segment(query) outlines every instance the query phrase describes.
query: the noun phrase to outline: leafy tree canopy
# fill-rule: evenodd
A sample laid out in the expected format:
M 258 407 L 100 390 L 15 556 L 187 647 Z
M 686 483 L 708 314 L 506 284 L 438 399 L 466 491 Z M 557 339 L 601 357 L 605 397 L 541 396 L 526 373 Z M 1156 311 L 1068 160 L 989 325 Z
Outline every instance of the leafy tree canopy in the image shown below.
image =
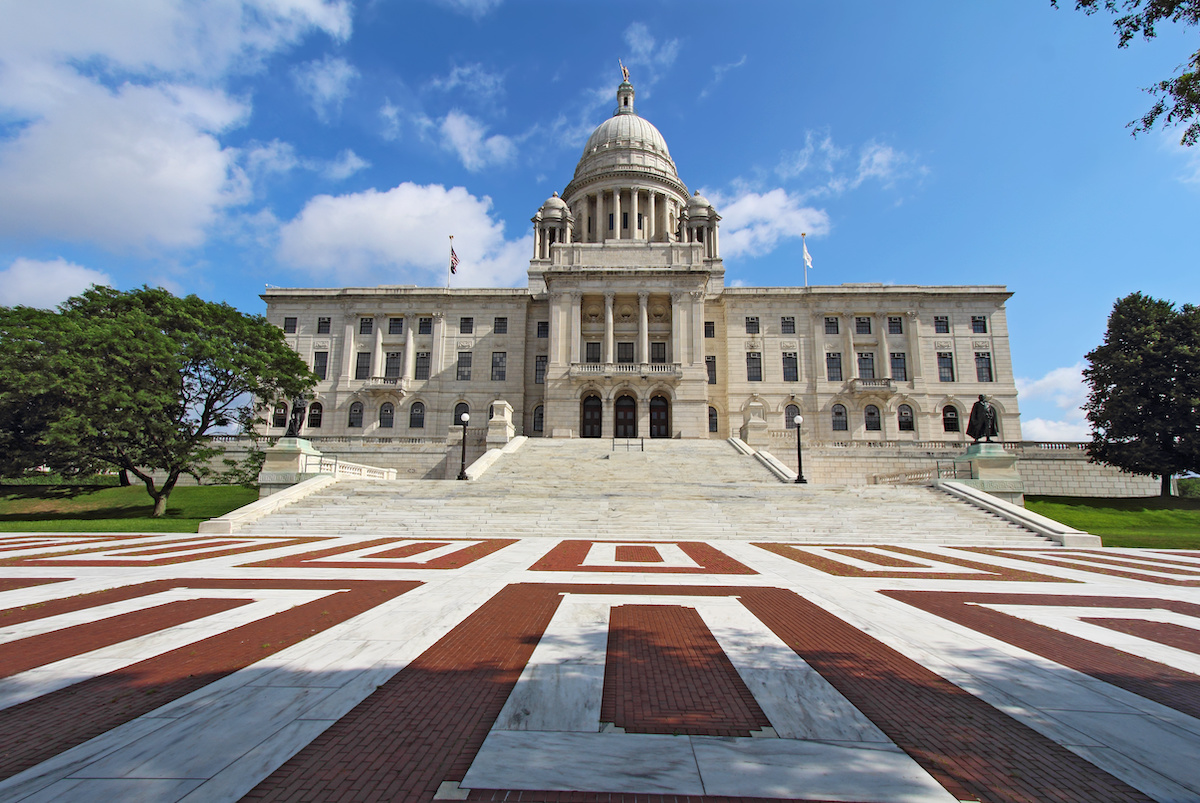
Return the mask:
M 1189 305 L 1176 309 L 1172 303 L 1136 293 L 1117 301 L 1109 318 L 1103 344 L 1085 356 L 1090 365 L 1083 371 L 1090 392 L 1084 408 L 1094 431 L 1087 451 L 1093 460 L 1139 474 L 1156 474 L 1162 477 L 1162 496 L 1169 496 L 1171 476 L 1200 470 L 1200 308 Z
M 161 289 L 144 288 L 128 292 L 97 286 L 63 304 L 58 313 L 22 308 L 0 308 L 0 446 L 6 450 L 0 469 L 9 473 L 33 465 L 46 465 L 69 472 L 87 472 L 102 467 L 124 469 L 142 481 L 155 502 L 155 516 L 162 515 L 169 494 L 183 473 L 201 476 L 211 473 L 207 463 L 222 450 L 212 445 L 210 435 L 235 426 L 246 432 L 259 422 L 269 400 L 292 397 L 311 388 L 317 379 L 284 340 L 281 331 L 262 316 L 248 316 L 227 305 L 207 302 L 193 295 L 180 299 Z
M 1200 140 L 1200 50 L 1196 50 L 1180 68 L 1180 74 L 1145 89 L 1156 98 L 1149 111 L 1141 119 L 1130 122 L 1135 134 L 1150 131 L 1160 122 L 1165 127 L 1177 124 L 1186 124 L 1180 143 L 1190 147 Z M 1102 9 L 1120 15 L 1113 23 L 1119 34 L 1119 47 L 1124 48 L 1139 35 L 1147 40 L 1155 38 L 1157 26 L 1163 22 L 1180 23 L 1186 25 L 1200 25 L 1200 0 L 1076 0 L 1075 7 L 1090 15 Z M 1056 8 L 1057 0 L 1050 0 Z

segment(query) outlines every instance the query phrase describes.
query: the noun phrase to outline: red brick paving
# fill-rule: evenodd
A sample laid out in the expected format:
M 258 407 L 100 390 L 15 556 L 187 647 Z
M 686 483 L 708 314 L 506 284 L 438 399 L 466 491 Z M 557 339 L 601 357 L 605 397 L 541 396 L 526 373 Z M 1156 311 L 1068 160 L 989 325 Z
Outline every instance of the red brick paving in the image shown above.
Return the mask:
M 1158 622 L 1138 619 L 1100 618 L 1084 618 L 1080 620 L 1141 638 L 1157 642 L 1177 649 L 1200 654 L 1200 631 L 1174 623 Z
M 955 796 L 994 803 L 1148 803 L 1149 798 L 1043 736 L 792 592 L 776 589 L 658 586 L 510 585 L 250 792 L 243 800 L 347 800 L 431 801 L 441 781 L 462 779 L 564 593 L 735 596 Z M 474 790 L 473 800 L 548 800 L 579 803 L 619 800 L 636 803 L 682 798 L 666 796 Z M 690 798 L 697 803 L 738 800 L 727 798 Z
M 135 588 L 146 594 L 172 587 L 255 589 L 328 589 L 341 591 L 325 598 L 293 607 L 288 610 L 6 709 L 0 716 L 0 777 L 9 777 L 204 686 L 418 586 L 417 582 L 228 580 L 176 580 L 151 583 L 58 601 L 32 610 L 18 610 L 12 621 L 20 621 L 24 614 L 36 614 L 24 620 L 136 596 Z
M 1025 554 L 1019 551 L 1011 550 L 1002 551 L 988 547 L 969 547 L 971 551 L 998 557 L 1011 558 L 1085 572 L 1091 572 L 1161 584 L 1192 587 L 1200 586 L 1200 579 L 1182 579 L 1158 577 L 1145 572 L 1156 571 L 1168 572 L 1173 570 L 1165 567 L 1156 567 L 1138 566 L 1142 571 L 1129 571 L 1102 565 L 1109 562 L 1105 559 L 1097 560 L 1091 556 L 1074 555 L 1073 557 L 1086 557 L 1089 565 L 1081 565 L 1080 563 L 1057 560 L 1041 554 Z
M 568 571 L 703 574 L 757 574 L 757 572 L 708 544 L 696 542 L 663 542 L 677 546 L 699 566 L 695 567 L 645 566 L 587 566 L 581 565 L 594 543 L 606 543 L 583 540 L 570 540 L 561 542 L 532 566 L 530 571 Z
M 451 545 L 452 542 L 446 541 L 438 542 L 425 542 L 413 544 L 409 544 L 399 548 L 378 553 L 371 555 L 372 559 L 392 559 L 410 557 L 430 551 L 434 549 Z
M 319 537 L 298 537 L 287 539 L 271 539 L 238 547 L 234 546 L 224 549 L 207 550 L 191 555 L 169 555 L 156 560 L 130 560 L 117 556 L 105 558 L 86 558 L 88 553 L 130 548 L 137 545 L 130 543 L 97 547 L 84 547 L 65 551 L 45 552 L 34 555 L 0 559 L 0 566 L 40 566 L 73 567 L 108 566 L 119 567 L 150 567 L 168 565 L 270 549 L 274 549 L 325 540 Z M 174 541 L 160 541 L 142 545 L 148 547 L 177 547 L 181 549 L 194 548 L 197 540 L 208 541 L 212 539 L 194 539 L 184 544 Z M 242 541 L 232 541 L 228 543 L 245 543 Z M 78 557 L 66 557 L 74 554 Z
M 616 545 L 615 550 L 615 561 L 620 562 L 638 562 L 645 563 L 664 562 L 661 554 L 656 547 L 648 545 Z
M 860 549 L 840 548 L 830 550 L 841 555 L 876 564 L 883 567 L 902 568 L 917 568 L 923 565 L 917 562 L 904 560 L 898 557 Z
M 344 561 L 319 560 L 348 552 L 395 543 L 406 538 L 380 538 L 307 553 L 253 563 L 244 565 L 252 567 L 320 568 L 375 568 L 398 569 L 453 569 L 463 567 L 516 542 L 516 539 L 446 539 L 445 543 L 464 541 L 482 542 L 429 562 L 400 563 L 395 561 L 375 560 L 383 555 Z
M 957 573 L 867 570 L 829 559 L 792 545 L 775 543 L 754 543 L 757 547 L 835 576 L 856 577 L 868 577 L 876 579 L 980 580 L 1034 582 L 1076 582 L 1034 572 L 1015 570 L 990 564 L 976 562 L 952 556 L 930 553 L 902 546 L 888 546 L 887 550 L 931 561 L 945 563 L 975 569 L 978 573 Z M 1002 557 L 1008 555 L 993 550 L 993 554 Z M 869 559 L 879 562 L 878 556 L 874 555 Z M 832 545 L 825 547 L 845 552 Z
M 630 733 L 674 734 L 750 737 L 750 732 L 771 724 L 696 610 L 678 606 L 621 605 L 611 611 L 600 721 L 613 723 Z
M 889 596 L 1008 643 L 1194 717 L 1200 717 L 1200 678 L 1193 674 L 985 607 L 989 604 L 1005 604 L 1083 607 L 1109 607 L 1139 609 L 1163 608 L 1195 617 L 1200 615 L 1200 605 L 1177 601 L 1141 598 L 916 591 L 883 591 Z
M 0 578 L 0 592 L 49 584 L 63 582 L 71 578 Z

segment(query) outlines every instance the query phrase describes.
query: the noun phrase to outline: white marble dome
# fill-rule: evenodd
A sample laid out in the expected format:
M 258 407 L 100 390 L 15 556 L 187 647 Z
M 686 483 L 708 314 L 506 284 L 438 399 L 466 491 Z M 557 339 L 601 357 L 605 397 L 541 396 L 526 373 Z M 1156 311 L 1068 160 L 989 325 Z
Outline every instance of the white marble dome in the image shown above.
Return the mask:
M 650 174 L 655 174 L 679 182 L 678 174 L 664 138 L 655 126 L 637 114 L 632 106 L 619 105 L 613 116 L 599 125 L 588 139 L 574 174 L 576 182 L 612 172 L 639 168 Z M 632 86 L 628 95 L 632 99 Z

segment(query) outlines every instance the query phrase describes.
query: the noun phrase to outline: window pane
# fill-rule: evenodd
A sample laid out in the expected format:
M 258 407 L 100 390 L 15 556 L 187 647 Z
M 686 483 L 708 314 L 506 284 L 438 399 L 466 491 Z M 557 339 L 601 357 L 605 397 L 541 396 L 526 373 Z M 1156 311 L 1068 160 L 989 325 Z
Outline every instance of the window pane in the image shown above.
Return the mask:
M 585 361 L 588 363 L 601 363 L 601 348 L 602 344 L 599 342 L 587 342 L 585 345 Z
M 868 405 L 864 411 L 864 423 L 866 431 L 881 431 L 881 418 L 879 408 L 874 405 Z
M 319 403 L 315 402 L 309 405 L 307 426 L 311 429 L 317 429 L 321 427 L 323 414 L 323 406 Z
M 983 352 L 981 353 L 975 353 L 975 359 L 977 374 L 977 381 L 982 382 L 993 382 L 993 376 L 990 352 Z
M 856 333 L 862 335 L 871 334 L 871 318 L 860 316 L 855 318 L 856 329 Z
M 901 431 L 914 431 L 914 419 L 912 407 L 908 405 L 900 405 L 897 413 L 898 429 Z
M 948 316 L 934 316 L 935 333 L 942 334 L 948 334 L 950 331 Z
M 360 318 L 359 335 L 369 335 L 373 333 L 373 318 L 365 317 Z
M 402 352 L 390 352 L 386 354 L 385 371 L 383 376 L 393 378 L 398 378 L 401 374 Z
M 943 424 L 945 432 L 960 432 L 958 411 L 954 407 L 948 406 L 943 409 Z
M 841 359 L 841 353 L 826 353 L 827 375 L 827 381 L 842 381 L 843 377 Z
M 746 356 L 747 372 L 747 381 L 762 381 L 762 374 L 761 353 L 757 352 L 747 352 Z
M 825 317 L 825 334 L 832 334 L 834 335 L 839 334 L 839 321 L 837 317 Z
M 708 379 L 708 384 L 715 385 L 717 382 L 717 375 L 716 356 L 705 356 L 705 361 Z
M 937 357 L 938 361 L 939 379 L 940 382 L 955 382 L 954 371 L 953 354 L 945 352 L 938 352 Z
M 620 363 L 630 364 L 634 362 L 634 342 L 617 342 L 617 362 Z
M 538 432 L 544 432 L 544 407 L 540 405 L 535 407 L 533 415 L 533 431 Z
M 314 353 L 313 368 L 313 372 L 317 375 L 319 379 L 324 380 L 327 378 L 328 357 L 328 351 L 319 351 Z
M 428 317 L 421 317 L 418 322 L 418 334 L 427 335 L 432 333 L 432 318 Z
M 539 356 L 535 356 L 535 373 L 534 380 L 535 384 L 544 384 L 548 360 L 548 356 L 543 355 Z
M 536 334 L 537 338 L 548 338 L 549 330 L 549 321 L 537 321 Z
M 874 364 L 874 357 L 873 353 L 858 353 L 857 358 L 859 377 L 863 379 L 875 379 Z
M 795 334 L 795 320 L 794 316 L 786 316 L 781 318 L 781 334 Z
M 380 407 L 379 422 L 380 428 L 392 428 L 394 425 L 394 406 L 390 403 L 385 403 Z
M 457 366 L 457 381 L 468 381 L 471 379 L 472 357 L 472 352 L 459 352 Z
M 284 322 L 283 331 L 289 334 L 296 333 L 297 329 L 297 317 L 285 317 Z
M 461 426 L 463 422 L 462 419 L 463 414 L 469 414 L 469 408 L 468 404 L 464 402 L 460 402 L 455 406 L 453 416 L 453 423 L 457 426 Z
M 715 321 L 705 321 L 704 326 L 704 338 L 715 338 Z
M 986 316 L 972 316 L 972 332 L 976 334 L 982 334 L 987 333 L 987 320 Z
M 317 332 L 319 334 L 329 334 L 331 330 L 331 318 L 327 317 L 318 317 Z
M 796 353 L 785 352 L 782 356 L 783 370 L 783 378 L 785 382 L 794 382 L 798 381 L 798 361 Z
M 272 421 L 272 427 L 285 427 L 287 424 L 287 405 L 283 403 L 279 403 L 274 407 Z
M 665 342 L 652 342 L 650 345 L 650 362 L 656 364 L 664 364 L 667 362 L 666 355 L 667 350 Z
M 369 379 L 371 366 L 371 353 L 367 352 L 358 352 L 356 356 L 355 379 Z
M 745 319 L 745 330 L 747 334 L 756 334 L 760 333 L 759 320 L 757 316 L 747 316 Z
M 404 320 L 403 318 L 395 317 L 391 317 L 388 322 L 389 327 L 388 332 L 391 335 L 399 335 L 403 334 Z
M 892 378 L 897 381 L 907 381 L 906 357 L 906 353 L 891 353 L 890 357 L 891 361 L 891 366 Z
M 888 330 L 889 334 L 903 334 L 903 329 L 902 318 L 898 316 L 889 316 L 888 321 Z
M 795 429 L 796 427 L 795 419 L 799 414 L 799 409 L 797 405 L 790 404 L 785 407 L 784 416 L 785 428 L 790 429 Z
M 422 402 L 415 402 L 410 409 L 410 416 L 409 427 L 415 429 L 424 428 L 425 408 Z
M 428 380 L 430 377 L 430 369 L 431 361 L 429 352 L 417 352 L 415 362 L 414 379 L 419 380 Z
M 460 334 L 469 334 L 473 333 L 474 324 L 473 317 L 460 317 Z
M 363 423 L 363 405 L 359 402 L 354 402 L 349 409 L 348 426 L 352 428 L 361 428 Z
M 506 352 L 493 352 L 492 357 L 492 366 L 491 377 L 492 381 L 505 381 L 506 377 Z
M 711 433 L 716 433 L 719 429 L 719 415 L 715 407 L 708 407 L 708 431 Z
M 493 330 L 494 334 L 507 334 L 508 330 L 508 317 L 495 317 L 493 325 Z
M 848 421 L 846 409 L 843 405 L 837 404 L 832 407 L 832 429 L 835 431 L 848 431 Z

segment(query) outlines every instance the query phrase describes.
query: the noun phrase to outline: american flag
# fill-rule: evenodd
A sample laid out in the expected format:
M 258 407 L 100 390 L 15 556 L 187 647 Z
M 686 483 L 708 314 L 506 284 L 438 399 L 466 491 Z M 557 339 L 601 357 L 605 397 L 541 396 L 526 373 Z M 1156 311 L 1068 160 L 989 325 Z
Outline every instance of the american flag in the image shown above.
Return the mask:
M 452 274 L 457 274 L 457 267 L 459 263 L 459 259 L 456 254 L 452 245 L 451 244 L 450 255 L 450 270 Z

